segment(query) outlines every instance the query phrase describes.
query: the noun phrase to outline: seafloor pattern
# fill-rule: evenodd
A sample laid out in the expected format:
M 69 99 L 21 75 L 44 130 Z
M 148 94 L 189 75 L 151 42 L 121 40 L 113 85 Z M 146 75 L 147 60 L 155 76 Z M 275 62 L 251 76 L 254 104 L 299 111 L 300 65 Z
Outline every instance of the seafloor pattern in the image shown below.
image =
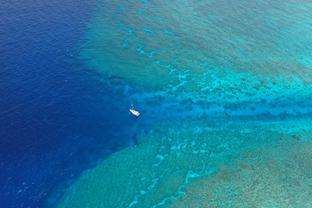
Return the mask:
M 138 129 L 143 129 L 138 137 L 138 144 L 116 153 L 93 169 L 85 172 L 66 192 L 58 207 L 101 207 L 105 208 L 126 207 L 279 207 L 312 207 L 312 158 L 311 150 L 312 74 L 312 3 L 308 1 L 258 0 L 254 1 L 216 0 L 190 1 L 183 0 L 163 1 L 131 1 L 103 0 L 89 24 L 81 54 L 87 66 L 95 70 L 113 82 L 123 80 L 128 86 L 120 89 L 122 95 L 126 94 L 141 111 L 143 116 L 137 121 Z
M 207 120 L 185 121 L 168 121 L 157 124 L 149 131 L 141 134 L 138 145 L 124 150 L 113 155 L 93 169 L 85 172 L 81 177 L 66 193 L 64 198 L 59 207 L 103 207 L 107 208 L 128 207 L 265 207 L 311 207 L 312 181 L 312 139 L 312 119 L 290 119 L 275 121 L 250 121 L 246 120 L 234 121 L 221 121 L 215 122 Z
M 87 41 L 83 49 L 82 54 L 88 65 L 107 75 L 120 77 L 139 87 L 165 90 L 167 95 L 173 95 L 181 99 L 191 99 L 195 102 L 235 102 L 248 101 L 259 102 L 264 100 L 273 101 L 280 99 L 287 101 L 294 96 L 299 99 L 311 94 L 311 85 L 312 78 L 310 57 L 312 53 L 312 35 L 311 14 L 312 5 L 311 1 L 301 1 L 297 3 L 293 1 L 271 1 L 267 0 L 247 1 L 215 0 L 195 1 L 125 1 L 121 2 L 116 1 L 102 1 L 102 6 L 89 24 L 89 29 L 86 37 Z

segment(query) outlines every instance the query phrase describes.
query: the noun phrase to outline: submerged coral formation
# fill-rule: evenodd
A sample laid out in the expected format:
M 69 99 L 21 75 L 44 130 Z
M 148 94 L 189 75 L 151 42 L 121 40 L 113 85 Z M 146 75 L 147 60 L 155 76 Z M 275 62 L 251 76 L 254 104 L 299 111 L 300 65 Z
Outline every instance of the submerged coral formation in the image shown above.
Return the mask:
M 311 94 L 312 64 L 310 60 L 312 39 L 311 13 L 312 5 L 310 1 L 303 1 L 299 4 L 288 1 L 274 1 L 264 0 L 235 2 L 227 0 L 214 0 L 194 2 L 181 0 L 169 1 L 108 1 L 104 0 L 89 25 L 89 29 L 86 35 L 86 43 L 82 51 L 81 56 L 86 62 L 88 66 L 108 75 L 120 77 L 138 88 L 158 90 L 164 91 L 166 96 L 172 95 L 181 100 L 190 99 L 194 101 L 211 102 L 236 102 L 249 101 L 258 102 L 264 99 L 272 100 L 290 98 L 302 99 Z
M 293 119 L 284 121 L 254 121 L 242 120 L 233 122 L 225 121 L 213 122 L 208 120 L 186 121 L 173 121 L 161 122 L 147 132 L 142 132 L 139 138 L 139 144 L 125 149 L 116 153 L 93 169 L 87 171 L 68 189 L 58 207 L 101 207 L 105 208 L 130 207 L 218 207 L 308 207 L 312 205 L 311 195 L 312 165 L 311 141 L 312 127 L 312 119 Z
M 88 66 L 109 77 L 120 79 L 127 83 L 124 93 L 143 109 L 144 120 L 139 120 L 141 126 L 153 123 L 148 129 L 141 127 L 142 131 L 138 137 L 138 144 L 115 153 L 96 167 L 83 173 L 79 179 L 68 189 L 59 205 L 60 208 L 71 207 L 129 208 L 186 207 L 199 208 L 210 207 L 312 207 L 312 201 L 309 197 L 312 193 L 312 155 L 309 151 L 312 147 L 312 121 L 310 117 L 312 102 L 312 63 L 310 59 L 312 52 L 311 2 L 304 0 L 297 3 L 293 1 L 247 0 L 238 1 L 226 0 L 184 1 L 186 0 L 159 1 L 139 0 L 130 1 L 104 0 L 89 24 L 85 44 L 80 55 Z

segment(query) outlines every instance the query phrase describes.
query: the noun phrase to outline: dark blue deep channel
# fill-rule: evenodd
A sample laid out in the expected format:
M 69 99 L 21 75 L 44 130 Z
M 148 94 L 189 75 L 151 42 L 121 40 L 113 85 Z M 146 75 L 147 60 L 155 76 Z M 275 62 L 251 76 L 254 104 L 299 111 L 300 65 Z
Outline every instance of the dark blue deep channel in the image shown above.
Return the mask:
M 54 199 L 50 197 L 58 189 L 76 179 L 83 170 L 94 165 L 98 160 L 104 158 L 111 153 L 131 143 L 131 126 L 134 122 L 127 112 L 129 102 L 126 96 L 93 71 L 87 69 L 78 59 L 79 46 L 83 37 L 87 22 L 94 8 L 95 1 L 85 0 L 38 0 L 21 1 L 14 0 L 1 2 L 0 11 L 0 144 L 0 207 L 4 208 L 19 207 L 40 207 L 52 205 L 57 200 L 58 196 Z M 118 79 L 113 81 L 113 86 L 121 84 Z

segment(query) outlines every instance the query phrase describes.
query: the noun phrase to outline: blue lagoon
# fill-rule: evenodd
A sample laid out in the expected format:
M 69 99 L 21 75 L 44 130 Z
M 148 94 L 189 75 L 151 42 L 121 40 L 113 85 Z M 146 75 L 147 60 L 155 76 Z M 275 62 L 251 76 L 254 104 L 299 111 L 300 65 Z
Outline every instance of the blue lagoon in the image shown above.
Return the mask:
M 58 38 L 52 38 L 44 48 L 39 40 L 36 51 L 28 60 L 44 60 L 34 75 L 40 82 L 31 79 L 25 92 L 33 92 L 16 103 L 23 103 L 37 95 L 51 94 L 46 101 L 36 105 L 51 108 L 51 113 L 44 113 L 24 128 L 29 129 L 50 124 L 50 130 L 43 130 L 38 134 L 27 130 L 29 138 L 54 138 L 53 142 L 36 142 L 29 153 L 36 152 L 34 157 L 23 156 L 26 162 L 18 163 L 22 167 L 45 167 L 40 158 L 44 155 L 51 168 L 41 174 L 42 180 L 33 181 L 29 179 L 28 183 L 34 182 L 32 191 L 17 188 L 5 196 L 19 199 L 18 207 L 12 201 L 7 203 L 8 207 L 111 208 L 180 208 L 184 207 L 201 208 L 264 207 L 269 208 L 312 207 L 312 2 L 305 0 L 296 1 L 290 0 L 257 0 L 253 1 L 243 0 L 172 0 L 136 0 L 132 1 L 98 0 L 91 3 L 70 1 L 64 10 L 67 15 L 60 30 L 55 22 L 49 22 L 58 32 Z M 132 103 L 141 112 L 140 117 L 134 118 L 127 112 Z M 44 31 L 33 36 L 39 38 L 43 34 L 44 41 L 53 36 L 53 31 Z M 58 57 L 62 65 L 47 61 Z M 48 53 L 52 50 L 59 52 L 59 48 L 65 49 L 57 55 Z M 2 115 L 7 116 L 17 108 L 10 111 L 4 109 Z M 39 54 L 45 50 L 49 55 L 42 59 Z M 73 5 L 88 5 L 86 11 Z M 11 166 L 6 161 L 2 168 L 9 170 Z M 15 125 L 15 118 L 23 121 L 23 117 L 13 117 L 11 124 Z M 69 11 L 77 10 L 77 14 L 71 18 Z M 12 172 L 6 171 L 3 178 L 9 178 Z M 33 201 L 25 203 L 29 196 L 36 197 Z M 58 39 L 60 47 L 51 49 Z M 33 85 L 41 87 L 42 91 L 36 91 Z M 52 178 L 57 178 L 51 183 L 45 182 Z M 8 179 L 4 188 L 12 184 Z M 53 135 L 53 129 L 62 129 Z M 73 35 L 73 42 L 66 42 Z M 7 157 L 19 157 L 6 153 Z M 9 68 L 17 65 L 12 61 Z M 31 113 L 25 117 L 35 118 Z M 14 185 L 19 188 L 20 180 Z M 24 61 L 17 64 L 24 67 Z M 13 134 L 17 138 L 25 136 Z M 68 24 L 73 28 L 67 31 Z M 50 66 L 47 71 L 43 66 Z M 46 28 L 45 21 L 41 27 Z M 78 22 L 71 24 L 72 19 Z M 61 38 L 65 34 L 67 39 Z

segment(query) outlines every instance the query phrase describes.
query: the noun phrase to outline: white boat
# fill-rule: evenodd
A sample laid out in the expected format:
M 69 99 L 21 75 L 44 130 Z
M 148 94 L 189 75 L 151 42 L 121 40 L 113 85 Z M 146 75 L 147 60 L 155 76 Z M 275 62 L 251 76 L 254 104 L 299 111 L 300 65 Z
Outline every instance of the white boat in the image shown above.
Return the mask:
M 132 115 L 136 117 L 139 117 L 140 116 L 140 112 L 135 110 L 134 108 L 130 108 L 129 110 Z

